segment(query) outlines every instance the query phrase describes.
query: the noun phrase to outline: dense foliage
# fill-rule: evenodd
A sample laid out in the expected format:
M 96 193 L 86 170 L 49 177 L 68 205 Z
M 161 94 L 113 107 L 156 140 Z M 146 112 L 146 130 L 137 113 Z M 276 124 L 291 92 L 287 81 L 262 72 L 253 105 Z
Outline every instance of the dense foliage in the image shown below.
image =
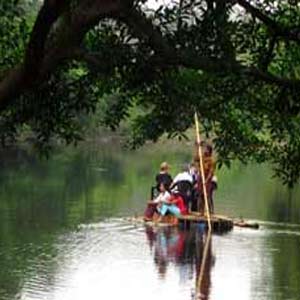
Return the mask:
M 294 184 L 300 176 L 300 82 L 299 78 L 300 66 L 300 6 L 297 1 L 225 0 L 191 0 L 165 1 L 162 6 L 159 1 L 90 1 L 86 0 L 68 1 L 53 1 L 0 0 L 0 78 L 1 138 L 3 143 L 13 140 L 24 126 L 31 129 L 35 134 L 37 144 L 45 150 L 53 137 L 62 139 L 69 143 L 81 139 L 83 121 L 100 107 L 101 113 L 99 119 L 104 125 L 116 129 L 126 119 L 131 129 L 130 143 L 134 147 L 141 145 L 148 140 L 156 141 L 163 135 L 184 137 L 185 131 L 193 125 L 193 115 L 196 110 L 200 115 L 203 132 L 212 139 L 219 154 L 219 163 L 229 165 L 231 160 L 237 158 L 244 162 L 254 160 L 260 162 L 268 161 L 273 164 L 276 175 L 282 178 L 284 183 Z

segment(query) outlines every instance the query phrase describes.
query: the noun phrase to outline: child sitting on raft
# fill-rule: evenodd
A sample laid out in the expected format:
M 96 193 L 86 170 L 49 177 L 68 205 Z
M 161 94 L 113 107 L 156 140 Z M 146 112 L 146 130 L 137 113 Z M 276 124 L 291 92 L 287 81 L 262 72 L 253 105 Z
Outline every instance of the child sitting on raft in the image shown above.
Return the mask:
M 152 220 L 154 214 L 157 210 L 158 206 L 162 204 L 160 203 L 167 203 L 171 197 L 171 195 L 168 190 L 167 191 L 166 184 L 163 182 L 161 182 L 158 187 L 160 193 L 159 194 L 155 199 L 148 202 L 146 209 L 144 213 L 144 219 L 145 221 L 149 221 Z
M 177 189 L 173 190 L 171 194 L 167 191 L 165 183 L 160 183 L 159 187 L 160 193 L 153 201 L 149 201 L 146 209 L 144 215 L 144 220 L 149 221 L 153 218 L 155 212 L 159 212 L 159 216 L 157 222 L 161 221 L 162 217 L 168 213 L 177 217 L 187 213 L 187 209 L 184 202 L 183 198 Z
M 181 195 L 177 189 L 173 191 L 172 192 L 170 198 L 166 201 L 161 203 L 157 208 L 158 211 L 161 216 L 165 216 L 168 213 L 177 217 L 187 213 L 187 209 L 185 205 L 183 197 Z

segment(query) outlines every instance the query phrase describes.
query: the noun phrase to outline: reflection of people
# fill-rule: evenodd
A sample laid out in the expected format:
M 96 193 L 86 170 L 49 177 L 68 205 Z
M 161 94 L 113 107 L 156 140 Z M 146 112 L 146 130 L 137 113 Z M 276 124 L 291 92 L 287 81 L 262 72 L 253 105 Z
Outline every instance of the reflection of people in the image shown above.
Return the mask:
M 151 251 L 154 245 L 154 243 L 156 239 L 156 232 L 155 232 L 153 227 L 151 226 L 146 226 L 145 229 L 146 234 L 148 242 L 149 242 L 150 249 Z
M 146 234 L 150 243 L 154 248 L 154 262 L 157 267 L 158 274 L 162 279 L 166 276 L 169 263 L 170 264 L 177 264 L 181 282 L 189 281 L 191 277 L 195 274 L 197 285 L 199 289 L 196 291 L 198 296 L 201 292 L 202 299 L 208 299 L 211 282 L 211 269 L 213 260 L 211 240 L 209 240 L 207 255 L 203 270 L 203 279 L 200 285 L 198 285 L 201 266 L 203 261 L 206 238 L 203 233 L 197 228 L 193 228 L 189 230 L 182 230 L 176 227 L 159 227 L 152 230 L 152 231 L 146 228 Z
M 146 230 L 148 240 L 153 241 L 154 245 L 154 261 L 159 273 L 160 277 L 165 277 L 167 271 L 167 267 L 170 262 L 177 262 L 180 257 L 182 257 L 182 254 L 184 246 L 185 237 L 183 231 L 179 231 L 177 227 L 161 227 L 156 229 L 155 239 L 151 233 L 149 236 L 149 230 Z
M 166 234 L 161 234 L 157 233 L 156 237 L 156 241 L 154 251 L 154 260 L 158 268 L 158 272 L 161 277 L 165 277 L 167 269 L 168 259 L 168 255 L 167 251 L 168 245 L 168 235 Z

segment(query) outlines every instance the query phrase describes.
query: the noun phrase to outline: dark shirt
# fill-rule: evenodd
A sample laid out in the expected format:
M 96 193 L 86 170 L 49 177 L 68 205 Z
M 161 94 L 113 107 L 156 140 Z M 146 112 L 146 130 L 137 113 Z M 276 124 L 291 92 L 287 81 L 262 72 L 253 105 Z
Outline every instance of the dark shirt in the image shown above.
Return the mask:
M 176 186 L 178 190 L 180 195 L 184 198 L 185 204 L 188 205 L 189 201 L 190 201 L 192 196 L 192 192 L 193 186 L 191 182 L 186 180 L 182 180 L 184 181 L 179 181 L 175 184 L 175 188 Z
M 169 175 L 171 174 L 165 173 L 160 173 L 156 175 L 156 178 L 157 188 L 159 188 L 160 183 L 164 183 L 166 187 L 166 189 L 170 189 L 169 188 L 172 182 L 173 181 L 171 176 Z

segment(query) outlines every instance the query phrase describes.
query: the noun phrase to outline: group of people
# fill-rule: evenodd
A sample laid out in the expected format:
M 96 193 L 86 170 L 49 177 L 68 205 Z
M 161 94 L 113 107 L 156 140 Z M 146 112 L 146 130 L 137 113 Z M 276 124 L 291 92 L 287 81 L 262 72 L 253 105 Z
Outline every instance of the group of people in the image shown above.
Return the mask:
M 199 278 L 201 269 L 202 261 L 204 258 L 204 253 L 206 242 L 206 237 L 201 230 L 182 230 L 177 227 L 160 227 L 146 226 L 145 231 L 148 242 L 152 253 L 154 257 L 154 263 L 161 278 L 165 278 L 169 266 L 174 264 L 179 272 L 179 277 L 181 282 L 191 281 L 190 280 L 191 269 L 195 269 L 196 281 L 202 284 L 198 286 L 203 297 L 199 298 L 203 300 L 208 298 L 211 282 L 211 269 L 215 261 L 215 258 L 212 252 L 211 238 L 207 245 L 207 254 L 203 270 L 204 274 L 203 279 L 199 282 Z
M 144 220 L 151 220 L 160 221 L 162 217 L 168 214 L 173 215 L 177 217 L 186 214 L 190 211 L 197 211 L 204 214 L 205 205 L 204 196 L 204 186 L 205 186 L 208 202 L 209 209 L 212 214 L 214 212 L 213 193 L 217 186 L 217 183 L 215 173 L 215 162 L 213 157 L 212 148 L 208 143 L 203 146 L 203 155 L 202 159 L 205 182 L 203 182 L 200 170 L 200 157 L 195 155 L 193 163 L 184 165 L 180 173 L 177 174 L 174 179 L 172 177 L 169 172 L 169 166 L 167 162 L 161 163 L 160 172 L 155 176 L 156 184 L 152 191 L 152 195 L 144 214 Z

